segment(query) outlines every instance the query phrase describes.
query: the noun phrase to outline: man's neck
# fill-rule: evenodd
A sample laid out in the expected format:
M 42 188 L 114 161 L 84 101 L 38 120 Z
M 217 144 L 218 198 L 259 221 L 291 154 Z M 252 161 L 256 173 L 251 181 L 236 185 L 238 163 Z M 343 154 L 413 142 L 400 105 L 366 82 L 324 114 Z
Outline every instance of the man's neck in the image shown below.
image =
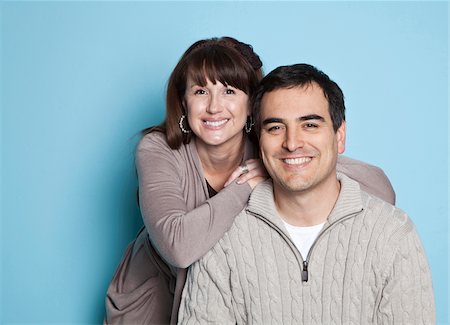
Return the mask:
M 274 185 L 274 197 L 276 206 L 279 214 L 283 220 L 292 225 L 297 226 L 311 226 L 323 223 L 325 222 L 333 209 L 340 193 L 340 183 L 335 176 L 307 190 L 295 192 L 289 191 Z

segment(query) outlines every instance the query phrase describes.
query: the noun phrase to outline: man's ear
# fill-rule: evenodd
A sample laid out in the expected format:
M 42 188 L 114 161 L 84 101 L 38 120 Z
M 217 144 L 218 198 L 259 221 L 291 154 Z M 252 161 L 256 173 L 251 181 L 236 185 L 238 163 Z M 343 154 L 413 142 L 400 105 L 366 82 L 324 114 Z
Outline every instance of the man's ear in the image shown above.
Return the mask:
M 337 143 L 338 149 L 338 154 L 340 154 L 344 153 L 345 149 L 346 135 L 346 123 L 344 120 L 341 125 L 337 131 L 336 132 Z

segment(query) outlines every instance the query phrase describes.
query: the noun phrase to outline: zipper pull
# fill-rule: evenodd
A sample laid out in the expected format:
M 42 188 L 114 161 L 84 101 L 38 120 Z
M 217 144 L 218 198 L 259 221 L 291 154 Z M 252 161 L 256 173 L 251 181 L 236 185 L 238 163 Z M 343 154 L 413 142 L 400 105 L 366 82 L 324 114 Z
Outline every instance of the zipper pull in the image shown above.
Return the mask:
M 303 282 L 307 282 L 308 280 L 308 262 L 306 261 L 304 261 L 303 264 L 302 276 L 302 280 Z

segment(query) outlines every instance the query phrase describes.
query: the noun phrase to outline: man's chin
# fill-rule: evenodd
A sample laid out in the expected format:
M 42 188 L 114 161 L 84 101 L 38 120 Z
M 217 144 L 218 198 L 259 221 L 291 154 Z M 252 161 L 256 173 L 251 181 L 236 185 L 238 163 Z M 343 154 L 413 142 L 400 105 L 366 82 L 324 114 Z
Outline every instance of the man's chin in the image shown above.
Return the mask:
M 284 192 L 297 193 L 305 192 L 305 191 L 309 190 L 312 186 L 312 182 L 309 180 L 304 179 L 298 180 L 300 179 L 296 179 L 294 180 L 284 181 L 279 183 L 279 187 L 283 189 Z

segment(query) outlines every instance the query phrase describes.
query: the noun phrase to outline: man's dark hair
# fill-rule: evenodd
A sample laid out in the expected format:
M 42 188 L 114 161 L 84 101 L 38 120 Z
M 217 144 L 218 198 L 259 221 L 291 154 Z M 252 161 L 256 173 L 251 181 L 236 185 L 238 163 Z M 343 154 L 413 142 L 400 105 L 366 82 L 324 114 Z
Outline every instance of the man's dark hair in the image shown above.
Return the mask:
M 252 98 L 252 104 L 253 116 L 255 120 L 255 130 L 259 138 L 261 127 L 260 108 L 262 99 L 265 93 L 280 89 L 285 89 L 308 86 L 315 82 L 320 86 L 324 93 L 325 98 L 329 101 L 329 111 L 335 133 L 345 120 L 345 111 L 344 96 L 342 91 L 339 86 L 324 73 L 318 69 L 311 65 L 305 64 L 295 64 L 287 66 L 281 66 L 275 69 L 262 79 Z

